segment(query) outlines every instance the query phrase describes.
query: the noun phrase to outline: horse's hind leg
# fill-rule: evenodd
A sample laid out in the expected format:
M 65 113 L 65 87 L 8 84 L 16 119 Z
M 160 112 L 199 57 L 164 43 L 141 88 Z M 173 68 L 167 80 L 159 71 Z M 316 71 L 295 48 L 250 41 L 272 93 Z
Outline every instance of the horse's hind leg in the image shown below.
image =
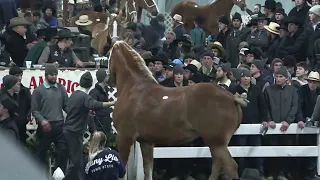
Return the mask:
M 214 147 L 216 148 L 210 147 L 210 149 L 212 157 L 212 171 L 209 180 L 217 180 L 219 176 L 222 171 L 221 170 L 227 171 L 226 172 L 226 173 L 229 179 L 236 179 L 238 178 L 238 174 L 237 169 L 238 167 L 227 148 L 228 147 L 224 147 L 220 146 L 222 147 Z
M 153 166 L 153 150 L 154 146 L 153 144 L 141 143 L 140 144 L 142 155 L 143 160 L 144 174 L 144 180 L 152 180 Z

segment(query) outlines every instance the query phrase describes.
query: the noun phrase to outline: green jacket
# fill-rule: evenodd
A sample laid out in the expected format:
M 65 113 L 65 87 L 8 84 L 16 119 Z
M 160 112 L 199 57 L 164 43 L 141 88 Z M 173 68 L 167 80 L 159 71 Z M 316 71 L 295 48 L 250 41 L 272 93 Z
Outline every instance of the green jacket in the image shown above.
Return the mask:
M 192 40 L 192 42 L 194 46 L 199 45 L 205 46 L 206 40 L 206 34 L 202 28 L 198 27 L 195 28 L 190 31 L 190 36 Z
M 43 40 L 43 41 L 35 45 L 29 50 L 27 55 L 25 59 L 25 61 L 32 61 L 32 64 L 38 64 L 38 60 L 42 53 L 42 52 L 47 45 L 47 42 Z

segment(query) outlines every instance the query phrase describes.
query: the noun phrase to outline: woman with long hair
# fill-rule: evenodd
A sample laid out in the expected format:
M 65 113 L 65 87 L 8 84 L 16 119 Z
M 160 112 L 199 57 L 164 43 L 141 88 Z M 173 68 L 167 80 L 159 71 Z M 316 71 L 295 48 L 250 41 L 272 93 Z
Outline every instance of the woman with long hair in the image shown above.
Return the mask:
M 118 180 L 119 178 L 123 178 L 126 172 L 125 167 L 125 166 L 121 161 L 117 152 L 109 148 L 105 148 L 106 141 L 107 139 L 106 135 L 102 132 L 100 131 L 96 131 L 98 132 L 93 133 L 91 139 L 89 143 L 89 154 L 88 161 L 85 168 L 85 180 Z

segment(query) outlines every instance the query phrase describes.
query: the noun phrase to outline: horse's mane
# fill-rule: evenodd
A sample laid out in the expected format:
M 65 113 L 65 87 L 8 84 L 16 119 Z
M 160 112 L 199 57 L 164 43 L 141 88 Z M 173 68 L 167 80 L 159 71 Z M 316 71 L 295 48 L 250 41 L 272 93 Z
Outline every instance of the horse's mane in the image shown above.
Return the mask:
M 138 52 L 137 52 L 130 46 L 124 41 L 118 41 L 114 44 L 118 44 L 123 43 L 125 45 L 127 49 L 131 54 L 133 58 L 134 62 L 137 66 L 144 76 L 145 76 L 149 79 L 157 83 L 158 83 L 155 78 L 154 78 L 152 73 L 146 65 L 145 61 L 144 60 L 140 55 Z

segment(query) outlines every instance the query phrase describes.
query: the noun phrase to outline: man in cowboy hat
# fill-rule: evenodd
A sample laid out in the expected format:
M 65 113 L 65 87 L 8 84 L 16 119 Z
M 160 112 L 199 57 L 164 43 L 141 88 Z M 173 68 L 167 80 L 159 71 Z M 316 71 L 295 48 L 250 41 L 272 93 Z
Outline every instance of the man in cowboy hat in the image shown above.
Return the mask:
M 175 14 L 173 17 L 173 30 L 176 35 L 176 37 L 177 39 L 181 37 L 182 35 L 183 37 L 185 33 L 186 35 L 186 31 L 183 25 L 184 23 L 182 21 L 182 16 L 178 14 Z
M 88 15 L 81 15 L 77 21 L 75 21 L 75 23 L 78 27 L 79 32 L 82 34 L 83 34 L 87 35 L 91 37 L 92 36 L 92 32 L 87 29 L 92 23 L 91 19 L 90 21 Z
M 28 52 L 28 48 L 27 48 L 25 39 L 24 38 L 26 34 L 27 29 L 26 28 L 27 25 L 31 24 L 23 18 L 21 17 L 16 17 L 11 19 L 7 29 L 3 36 L 5 46 L 5 50 L 9 53 L 11 58 L 12 58 L 11 64 L 15 64 L 20 67 L 24 67 L 24 60 Z
M 40 57 L 43 51 L 46 46 L 50 46 L 56 44 L 56 39 L 55 39 L 57 36 L 57 28 L 44 28 L 46 29 L 41 29 L 37 31 L 43 31 L 44 35 L 44 39 L 39 43 L 33 46 L 29 51 L 26 58 L 25 57 L 25 61 L 31 61 L 33 65 L 34 64 L 38 64 L 39 57 Z
M 72 35 L 70 30 L 68 29 L 61 29 L 58 33 L 58 38 L 57 36 L 58 41 L 56 44 L 46 47 L 43 51 L 39 59 L 39 64 L 43 65 L 50 64 L 54 64 L 60 67 L 71 67 L 75 65 L 77 67 L 82 67 L 83 65 L 82 61 L 78 58 L 71 48 L 72 42 Z

